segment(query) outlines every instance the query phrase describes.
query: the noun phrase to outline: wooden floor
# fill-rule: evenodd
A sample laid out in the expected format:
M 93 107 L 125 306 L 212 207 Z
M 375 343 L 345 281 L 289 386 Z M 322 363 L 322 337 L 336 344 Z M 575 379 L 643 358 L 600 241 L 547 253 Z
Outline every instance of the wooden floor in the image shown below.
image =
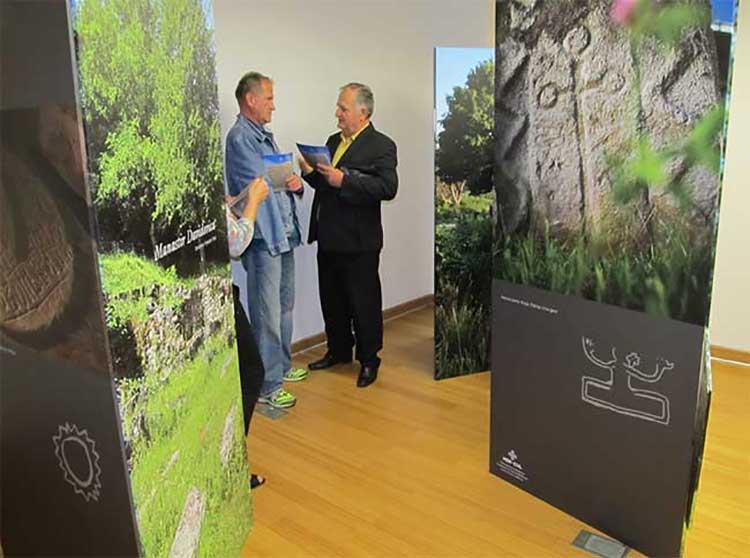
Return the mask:
M 429 307 L 388 322 L 379 381 L 366 389 L 355 388 L 357 365 L 341 365 L 329 371 L 313 372 L 308 380 L 289 387 L 300 399 L 289 415 L 277 421 L 255 415 L 248 450 L 254 470 L 269 477 L 267 485 L 254 492 L 254 527 L 243 550 L 243 556 L 416 557 L 460 556 L 573 558 L 588 555 L 569 544 L 584 524 L 489 474 L 489 373 L 435 382 L 433 378 L 433 309 Z M 714 398 L 703 472 L 695 520 L 687 539 L 687 558 L 745 558 L 750 555 L 750 369 L 718 364 L 714 365 Z M 323 354 L 323 348 L 298 355 L 296 364 L 303 366 Z

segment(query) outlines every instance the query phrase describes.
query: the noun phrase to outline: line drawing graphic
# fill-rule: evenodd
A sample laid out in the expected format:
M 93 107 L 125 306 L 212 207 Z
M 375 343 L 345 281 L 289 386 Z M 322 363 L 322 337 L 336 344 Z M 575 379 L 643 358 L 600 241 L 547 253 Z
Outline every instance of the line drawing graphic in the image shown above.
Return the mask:
M 55 449 L 54 453 L 57 458 L 59 467 L 62 471 L 65 482 L 71 485 L 76 493 L 84 497 L 87 502 L 91 500 L 99 501 L 101 486 L 100 477 L 102 472 L 99 463 L 100 457 L 95 447 L 95 442 L 89 436 L 86 429 L 79 430 L 75 424 L 71 425 L 67 421 L 65 425 L 58 425 L 58 434 L 52 437 Z M 76 472 L 70 462 L 74 453 L 78 453 L 80 458 L 81 452 L 85 460 L 85 467 L 80 469 Z
M 588 361 L 600 369 L 608 371 L 608 378 L 604 379 L 591 376 L 582 376 L 581 393 L 582 400 L 591 405 L 635 418 L 668 425 L 670 421 L 670 402 L 667 397 L 655 391 L 634 387 L 634 381 L 655 384 L 661 380 L 665 372 L 674 369 L 674 363 L 664 358 L 657 358 L 653 372 L 644 372 L 639 368 L 641 364 L 641 355 L 635 352 L 629 352 L 621 363 L 618 359 L 616 346 L 611 348 L 610 357 L 605 360 L 595 355 L 595 343 L 591 338 L 582 337 L 583 352 Z M 620 401 L 614 401 L 618 397 L 623 398 L 623 392 L 630 401 L 627 405 Z M 627 392 L 623 389 L 627 385 Z

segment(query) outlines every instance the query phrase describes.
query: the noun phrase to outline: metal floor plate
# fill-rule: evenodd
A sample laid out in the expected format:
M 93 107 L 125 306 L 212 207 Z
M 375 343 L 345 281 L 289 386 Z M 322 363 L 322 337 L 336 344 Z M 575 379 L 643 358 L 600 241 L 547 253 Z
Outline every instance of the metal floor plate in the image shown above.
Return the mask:
M 255 411 L 259 414 L 272 420 L 277 420 L 282 418 L 288 414 L 288 412 L 284 410 L 275 408 L 265 404 L 257 404 Z
M 576 537 L 572 543 L 575 546 L 581 548 L 604 558 L 624 558 L 628 552 L 629 548 L 617 541 L 605 538 L 590 532 L 582 530 Z

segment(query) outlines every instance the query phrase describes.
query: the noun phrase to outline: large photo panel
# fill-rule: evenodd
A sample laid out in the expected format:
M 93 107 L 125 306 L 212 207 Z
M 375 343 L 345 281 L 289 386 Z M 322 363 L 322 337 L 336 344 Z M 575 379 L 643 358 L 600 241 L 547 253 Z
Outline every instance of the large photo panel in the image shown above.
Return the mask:
M 699 401 L 708 397 L 708 371 L 700 369 L 704 362 L 703 329 L 678 321 L 666 324 L 641 313 L 498 280 L 494 284 L 493 359 L 490 465 L 491 472 L 647 555 L 663 557 L 681 555 L 684 525 L 690 518 L 692 492 L 696 485 L 699 454 L 705 433 L 706 409 L 698 413 Z
M 435 277 L 435 379 L 442 379 L 489 370 L 490 361 L 490 335 L 493 227 L 495 196 L 493 185 L 494 149 L 494 49 L 488 48 L 436 47 L 435 52 Z
M 697 485 L 708 410 L 711 370 L 705 366 L 707 343 L 704 331 L 709 311 L 728 93 L 734 13 L 725 2 L 677 2 L 588 0 L 525 4 L 497 1 L 495 97 L 495 186 L 498 208 L 493 267 L 493 299 L 491 471 L 650 556 L 680 556 Z
M 644 312 L 650 315 L 705 325 L 708 315 L 718 202 L 729 53 L 726 44 L 726 30 L 712 30 L 710 2 L 677 2 L 673 7 L 650 1 L 616 2 L 594 0 L 541 6 L 526 11 L 498 1 L 496 88 L 496 120 L 495 185 L 499 203 L 498 245 L 494 269 L 495 278 Z
M 99 230 L 99 251 L 107 329 L 134 503 L 145 555 L 233 556 L 238 554 L 251 523 L 250 502 L 231 283 L 226 237 L 222 155 L 220 146 L 211 3 L 198 0 L 150 0 L 122 1 L 80 0 L 74 4 L 74 25 L 92 194 Z

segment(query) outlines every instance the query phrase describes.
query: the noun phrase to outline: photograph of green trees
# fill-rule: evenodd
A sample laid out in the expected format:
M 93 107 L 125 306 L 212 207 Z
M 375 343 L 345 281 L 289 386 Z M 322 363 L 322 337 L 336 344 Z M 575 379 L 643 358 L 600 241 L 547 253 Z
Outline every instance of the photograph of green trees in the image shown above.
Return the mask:
M 492 269 L 493 215 L 494 193 L 493 182 L 494 124 L 494 68 L 491 49 L 437 48 L 436 53 L 436 97 L 439 101 L 435 159 L 436 204 L 435 225 L 435 377 L 439 379 L 488 370 L 490 342 L 490 289 Z

